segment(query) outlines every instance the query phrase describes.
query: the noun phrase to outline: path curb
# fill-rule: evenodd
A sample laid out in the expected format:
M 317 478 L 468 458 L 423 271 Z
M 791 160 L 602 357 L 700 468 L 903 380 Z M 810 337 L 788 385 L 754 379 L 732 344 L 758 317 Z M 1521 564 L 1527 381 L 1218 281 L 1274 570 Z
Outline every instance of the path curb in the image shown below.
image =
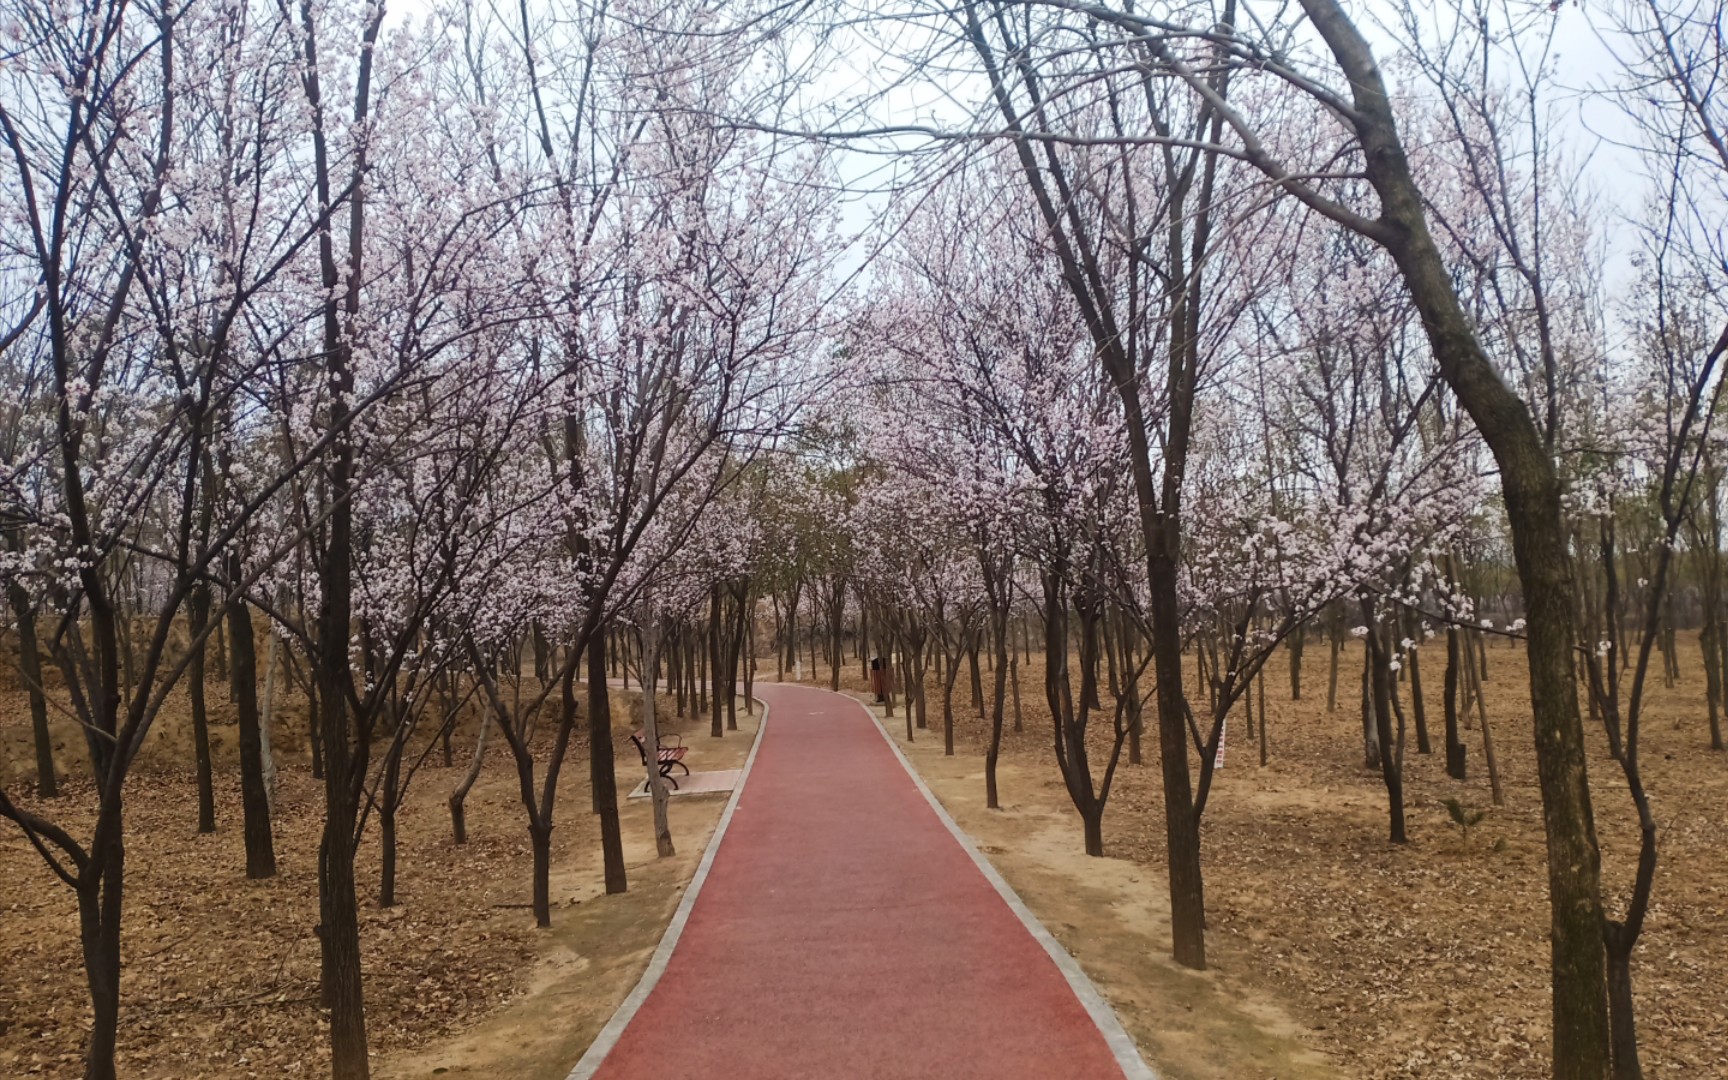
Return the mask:
M 762 710 L 752 745 L 731 795 L 691 880 L 640 980 L 620 1005 L 581 1058 L 567 1075 L 566 1080 L 591 1080 L 615 1046 L 664 973 L 710 871 L 718 849 L 742 797 L 769 721 L 770 705 L 760 698 L 754 698 Z

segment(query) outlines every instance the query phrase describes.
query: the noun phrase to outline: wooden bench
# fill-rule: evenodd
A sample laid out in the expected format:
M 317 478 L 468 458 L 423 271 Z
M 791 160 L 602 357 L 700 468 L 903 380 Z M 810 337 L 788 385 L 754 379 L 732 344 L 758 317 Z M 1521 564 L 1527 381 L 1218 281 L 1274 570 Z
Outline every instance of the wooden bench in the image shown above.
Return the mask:
M 684 769 L 684 775 L 688 776 L 690 771 L 682 760 L 686 753 L 687 748 L 682 745 L 682 736 L 676 735 L 666 736 L 662 735 L 657 738 L 657 756 L 659 775 L 671 783 L 674 790 L 678 790 L 678 784 L 671 771 L 676 767 Z M 645 729 L 638 729 L 629 736 L 638 750 L 644 767 L 648 767 L 648 756 L 645 742 L 646 738 Z M 669 746 L 665 744 L 668 738 L 676 740 L 676 744 Z

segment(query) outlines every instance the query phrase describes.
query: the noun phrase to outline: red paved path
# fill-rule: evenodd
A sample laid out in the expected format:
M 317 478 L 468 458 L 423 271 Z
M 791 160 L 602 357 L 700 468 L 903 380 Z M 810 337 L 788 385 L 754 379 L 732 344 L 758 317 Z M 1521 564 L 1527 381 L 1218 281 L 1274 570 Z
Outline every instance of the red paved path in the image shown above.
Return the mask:
M 863 710 L 851 700 L 807 688 L 758 685 L 772 709 L 747 785 L 665 972 L 597 1073 L 598 1080 L 904 1078 L 1018 1080 L 1120 1080 L 1123 1074 L 1101 1035 L 1058 969 L 942 824 Z

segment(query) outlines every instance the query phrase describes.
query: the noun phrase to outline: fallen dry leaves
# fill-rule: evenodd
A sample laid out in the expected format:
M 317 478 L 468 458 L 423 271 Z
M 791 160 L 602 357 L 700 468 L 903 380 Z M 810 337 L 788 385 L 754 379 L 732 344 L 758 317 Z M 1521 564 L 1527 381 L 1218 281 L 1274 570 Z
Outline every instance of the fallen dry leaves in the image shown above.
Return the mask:
M 1263 769 L 1239 714 L 1232 717 L 1227 756 L 1206 814 L 1203 839 L 1209 925 L 1256 969 L 1234 973 L 1261 981 L 1304 1020 L 1309 1041 L 1352 1074 L 1372 1080 L 1534 1080 L 1548 1075 L 1549 1009 L 1546 864 L 1522 651 L 1493 647 L 1486 698 L 1506 791 L 1506 807 L 1493 808 L 1466 848 L 1440 802 L 1451 795 L 1473 809 L 1491 806 L 1478 729 L 1466 730 L 1471 775 L 1465 783 L 1446 777 L 1441 754 L 1420 755 L 1410 731 L 1405 773 L 1410 844 L 1388 844 L 1386 798 L 1378 770 L 1364 768 L 1355 690 L 1361 652 L 1347 649 L 1340 666 L 1338 710 L 1327 714 L 1325 647 L 1307 649 L 1303 701 L 1291 702 L 1285 656 L 1276 657 L 1267 675 L 1270 763 Z M 1681 680 L 1671 689 L 1653 676 L 1644 736 L 1645 771 L 1662 830 L 1655 899 L 1633 968 L 1644 1067 L 1651 1080 L 1728 1076 L 1728 754 L 1709 752 L 1701 664 L 1693 641 L 1681 653 Z M 1105 819 L 1106 852 L 1163 867 L 1163 815 L 1155 733 L 1145 740 L 1146 766 L 1122 767 Z M 1610 910 L 1623 909 L 1636 855 L 1635 816 L 1599 728 L 1592 728 L 1590 767 Z M 1005 736 L 1004 758 L 1049 776 L 1039 792 L 1004 791 L 1004 800 L 1068 803 L 1055 769 L 1040 658 L 1020 662 L 1024 732 Z M 956 689 L 959 753 L 979 755 L 988 731 L 972 711 L 964 674 Z M 1437 749 L 1441 741 L 1440 671 L 1424 671 L 1428 715 Z M 1092 729 L 1095 776 L 1107 756 L 1108 711 Z M 931 685 L 930 724 L 940 725 L 940 686 Z M 855 666 L 845 681 L 862 690 Z M 1163 889 L 1161 871 L 1148 884 Z
M 294 731 L 304 720 L 283 716 L 278 742 L 283 757 L 276 820 L 278 876 L 262 883 L 245 880 L 231 708 L 215 684 L 219 830 L 198 836 L 189 751 L 175 724 L 163 726 L 127 787 L 127 886 L 120 1058 L 122 1076 L 167 1078 L 313 1076 L 328 1072 L 326 1017 L 318 1005 L 317 846 L 322 820 L 322 781 L 313 781 Z M 468 799 L 468 844 L 452 844 L 445 798 L 466 763 L 472 736 L 457 736 L 455 769 L 445 769 L 435 752 L 415 780 L 400 818 L 398 906 L 385 911 L 376 905 L 379 864 L 376 826 L 368 829 L 358 862 L 368 1029 L 374 1055 L 384 1056 L 466 1028 L 519 992 L 536 952 L 528 900 L 531 856 L 511 763 L 499 745 L 490 748 L 486 772 Z M 0 828 L 0 1077 L 77 1076 L 88 1019 L 73 893 L 55 880 L 15 827 Z M 585 768 L 569 768 L 561 785 L 560 827 L 554 834 L 554 866 L 573 845 L 591 846 Z M 15 776 L 29 767 L 27 714 L 8 690 L 0 693 L 0 775 Z M 85 837 L 93 821 L 90 782 L 74 778 L 57 801 L 32 804 Z M 572 762 L 586 758 L 585 742 L 571 747 Z

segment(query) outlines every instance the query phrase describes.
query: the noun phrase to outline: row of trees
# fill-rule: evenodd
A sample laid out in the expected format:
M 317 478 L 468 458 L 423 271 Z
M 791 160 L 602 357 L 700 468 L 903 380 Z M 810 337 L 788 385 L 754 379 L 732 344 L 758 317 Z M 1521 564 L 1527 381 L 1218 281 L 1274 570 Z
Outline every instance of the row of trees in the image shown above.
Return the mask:
M 857 22 L 892 19 L 881 83 L 805 118 L 821 135 L 920 163 L 888 211 L 888 238 L 847 334 L 846 372 L 867 410 L 847 409 L 849 444 L 830 487 L 852 507 L 856 548 L 797 580 L 830 596 L 850 589 L 874 638 L 885 625 L 915 693 L 932 643 L 946 698 L 960 665 L 945 645 L 995 654 L 985 784 L 992 807 L 1005 699 L 1017 691 L 1009 626 L 1028 609 L 1041 627 L 1054 756 L 1094 854 L 1112 778 L 1145 713 L 1159 744 L 1175 958 L 1205 966 L 1201 825 L 1223 728 L 1275 647 L 1303 648 L 1305 625 L 1364 639 L 1364 745 L 1387 787 L 1390 839 L 1405 840 L 1401 777 L 1407 712 L 1398 683 L 1420 681 L 1422 643 L 1445 636 L 1448 770 L 1467 769 L 1456 716 L 1473 695 L 1484 630 L 1523 641 L 1549 857 L 1556 1077 L 1640 1076 L 1630 965 L 1654 889 L 1658 828 L 1639 762 L 1640 719 L 1653 656 L 1672 679 L 1679 607 L 1701 613 L 1716 748 L 1723 689 L 1718 401 L 1727 336 L 1721 272 L 1728 172 L 1718 95 L 1720 7 L 1631 1 L 1584 16 L 1486 1 L 1388 6 L 1366 31 L 1331 0 L 1276 7 L 1236 1 L 1142 7 L 1076 0 L 969 0 L 956 5 L 868 4 Z M 1596 99 L 1610 106 L 1643 182 L 1611 231 L 1568 116 L 1558 46 L 1582 34 L 1610 60 Z M 1636 818 L 1642 842 L 1629 891 L 1605 896 L 1594 818 L 1602 800 Z M 1592 783 L 1585 755 L 1587 721 L 1604 733 L 1617 777 Z M 907 86 L 935 86 L 944 104 L 908 121 Z M 1107 737 L 1094 739 L 1104 681 L 1120 691 Z M 1384 68 L 1369 37 L 1394 43 Z
M 0 786 L 0 815 L 24 833 L 76 908 L 92 1011 L 85 1075 L 114 1077 L 126 905 L 128 779 L 173 692 L 189 683 L 202 829 L 216 828 L 204 684 L 211 635 L 224 630 L 238 717 L 248 876 L 274 874 L 267 737 L 282 662 L 303 678 L 325 808 L 319 863 L 321 974 L 336 1077 L 368 1075 L 354 852 L 372 823 L 385 853 L 379 902 L 393 904 L 396 816 L 416 769 L 473 701 L 482 711 L 471 770 L 450 801 L 456 835 L 489 732 L 506 744 L 533 844 L 535 918 L 549 923 L 548 868 L 560 767 L 584 716 L 609 892 L 625 889 L 608 708 L 607 645 L 647 632 L 651 670 L 663 656 L 682 690 L 697 688 L 688 651 L 655 643 L 698 638 L 700 600 L 738 579 L 749 559 L 749 531 L 711 526 L 745 517 L 741 479 L 795 418 L 803 360 L 815 344 L 829 253 L 823 154 L 719 123 L 717 116 L 758 103 L 757 41 L 696 3 L 530 9 L 454 3 L 402 22 L 377 3 L 104 2 L 69 8 L 23 0 L 6 6 L 0 133 L 5 146 L 0 501 L 6 583 L 38 745 L 38 792 Z M 83 732 L 95 826 L 82 834 L 64 822 L 47 728 L 52 709 Z M 705 674 L 738 665 L 736 629 Z M 526 652 L 540 679 L 522 685 Z
M 1390 836 L 1403 841 L 1401 682 L 1421 679 L 1423 642 L 1444 637 L 1448 767 L 1467 769 L 1459 719 L 1486 629 L 1523 641 L 1547 840 L 1558 1078 L 1637 1076 L 1630 964 L 1656 880 L 1658 824 L 1639 766 L 1639 718 L 1653 656 L 1671 676 L 1674 626 L 1697 610 L 1710 684 L 1711 741 L 1728 703 L 1718 434 L 1727 192 L 1719 6 L 1624 0 L 1593 14 L 1640 193 L 1617 240 L 1633 253 L 1620 295 L 1609 294 L 1598 198 L 1565 122 L 1557 54 L 1564 4 L 1529 10 L 1501 0 L 1392 4 L 1366 35 L 1336 1 L 1198 0 L 1146 9 L 1096 0 L 890 0 L 843 10 L 662 0 L 619 7 L 455 4 L 389 23 L 383 4 L 103 1 L 77 9 L 7 0 L 0 134 L 11 213 L 0 220 L 0 561 L 31 698 L 40 769 L 34 795 L 0 787 L 0 806 L 76 900 L 94 1017 L 86 1073 L 113 1076 L 123 941 L 126 792 L 141 747 L 182 682 L 189 684 L 201 826 L 216 827 L 204 696 L 205 652 L 219 630 L 232 656 L 249 874 L 270 874 L 270 713 L 281 654 L 315 713 L 314 758 L 325 783 L 319 921 L 335 1076 L 367 1074 L 353 854 L 376 818 L 390 899 L 396 814 L 423 755 L 449 738 L 465 700 L 482 715 L 451 825 L 463 834 L 461 805 L 494 733 L 506 745 L 534 849 L 535 915 L 548 922 L 551 838 L 561 764 L 583 728 L 609 890 L 627 885 L 612 772 L 607 674 L 626 657 L 724 735 L 753 668 L 761 597 L 779 674 L 825 659 L 837 687 L 846 641 L 888 644 L 913 695 L 907 729 L 926 724 L 925 672 L 934 670 L 952 749 L 953 700 L 963 671 L 991 736 L 987 796 L 997 806 L 996 759 L 1035 627 L 1053 750 L 1089 852 L 1102 851 L 1102 819 L 1117 770 L 1152 736 L 1162 782 L 1174 952 L 1180 963 L 1206 965 L 1201 827 L 1219 747 L 1274 650 L 1363 638 L 1364 755 L 1381 769 Z M 850 293 L 830 292 L 840 177 L 876 173 L 831 147 L 838 142 L 891 155 L 897 177 Z M 78 722 L 91 772 L 96 825 L 73 836 L 51 798 L 50 710 Z M 1627 897 L 1604 898 L 1592 797 L 1631 807 L 1643 840 Z M 1592 786 L 1585 724 L 1601 724 L 1622 783 Z M 1420 751 L 1429 743 L 1419 693 L 1408 694 Z M 662 852 L 671 850 L 662 791 L 655 809 Z

